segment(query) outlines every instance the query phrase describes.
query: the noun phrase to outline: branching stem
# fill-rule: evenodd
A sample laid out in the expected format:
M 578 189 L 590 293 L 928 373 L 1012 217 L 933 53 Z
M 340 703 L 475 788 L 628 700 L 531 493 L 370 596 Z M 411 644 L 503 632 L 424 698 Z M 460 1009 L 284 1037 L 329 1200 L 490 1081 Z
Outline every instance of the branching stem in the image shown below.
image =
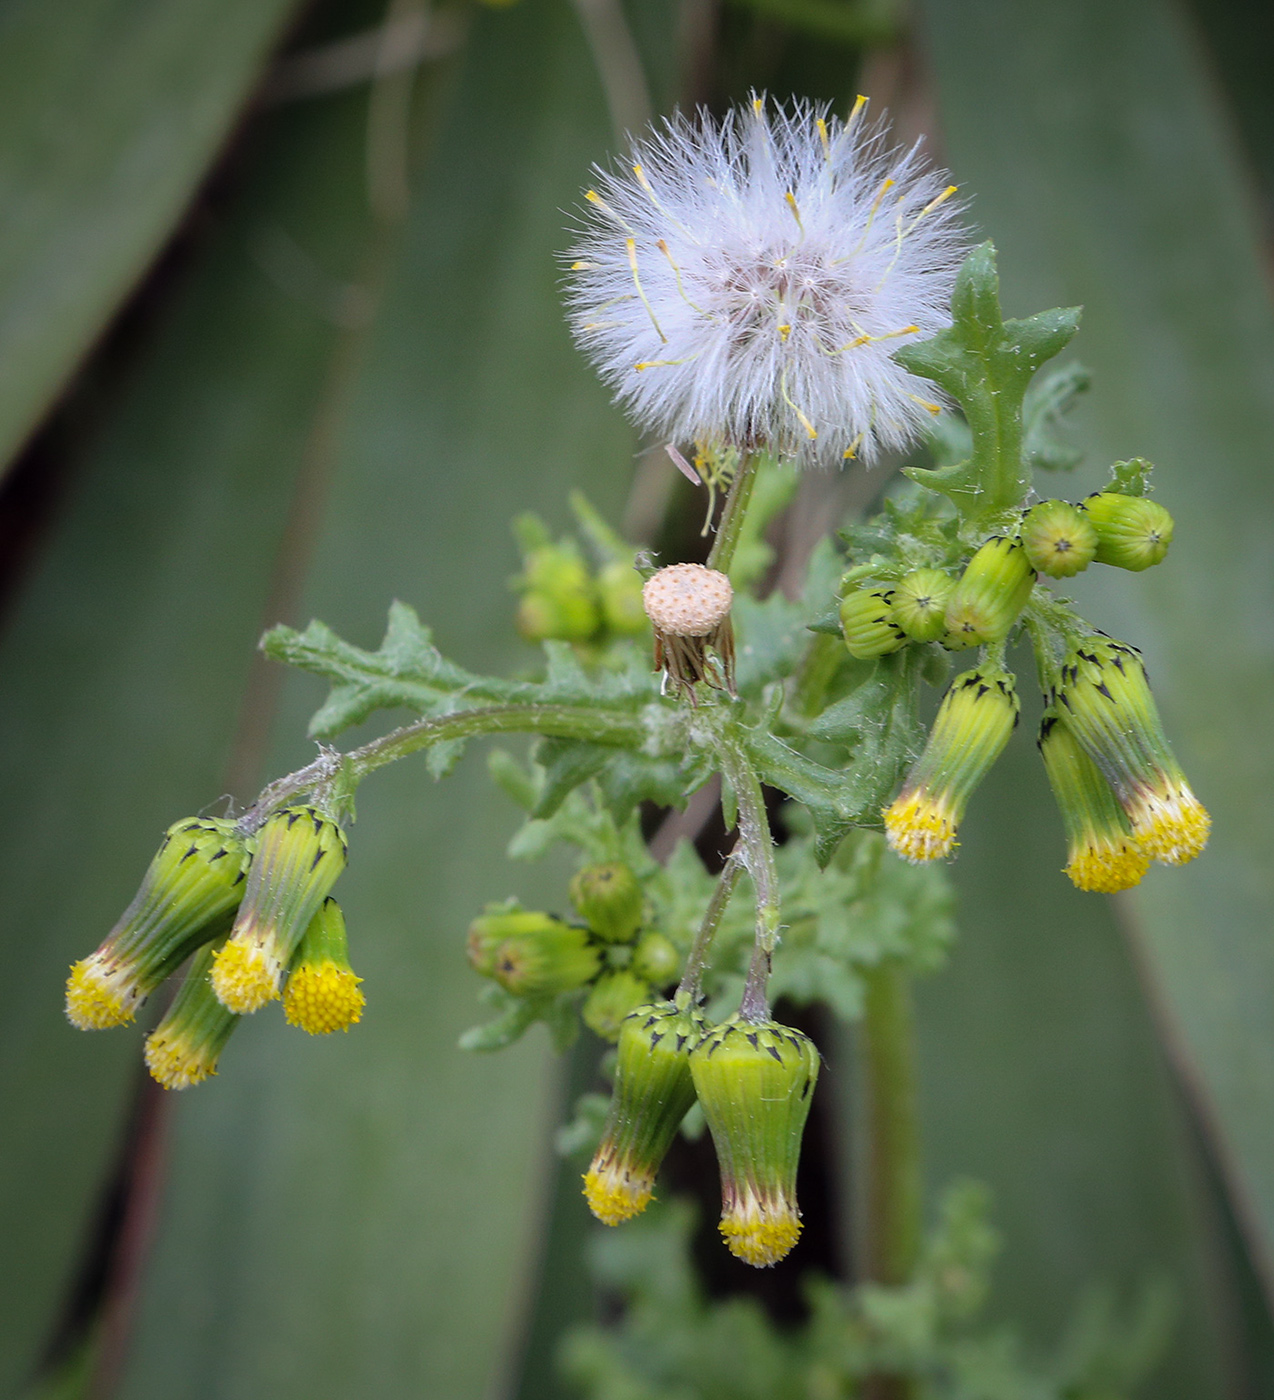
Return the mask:
M 702 979 L 711 945 L 743 869 L 743 861 L 737 845 L 725 862 L 688 956 L 684 973 L 677 991 L 679 1000 L 683 995 L 692 1002 L 697 1001 L 700 995 Z
M 326 748 L 314 762 L 268 785 L 238 823 L 247 834 L 257 830 L 273 811 L 300 796 L 344 784 L 352 790 L 366 776 L 380 768 L 434 744 L 492 734 L 523 732 L 632 748 L 638 746 L 645 737 L 640 717 L 608 709 L 563 705 L 517 704 L 468 710 L 406 725 L 345 754 Z
M 723 775 L 733 790 L 738 807 L 739 853 L 752 881 L 756 899 L 756 942 L 740 1008 L 740 1014 L 745 1020 L 760 1022 L 769 1018 L 769 1005 L 766 991 L 772 954 L 777 941 L 781 906 L 773 841 L 760 782 L 750 762 L 729 737 L 724 735 L 718 740 L 717 751 Z

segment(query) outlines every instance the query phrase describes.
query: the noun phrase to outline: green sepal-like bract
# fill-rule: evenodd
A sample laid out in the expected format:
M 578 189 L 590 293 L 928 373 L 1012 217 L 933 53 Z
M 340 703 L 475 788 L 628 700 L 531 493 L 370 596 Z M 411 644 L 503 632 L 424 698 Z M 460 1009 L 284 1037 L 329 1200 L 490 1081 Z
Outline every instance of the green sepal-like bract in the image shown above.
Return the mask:
M 655 1177 L 677 1130 L 696 1096 L 689 1059 L 704 1030 L 704 1020 L 696 1008 L 667 1001 L 636 1009 L 625 1019 L 619 1034 L 613 1095 L 602 1139 L 585 1178 L 584 1194 L 595 1217 L 614 1226 L 641 1212 L 651 1198 Z
M 802 1033 L 773 1021 L 753 1023 L 737 1016 L 706 1032 L 689 1058 L 694 1085 L 716 1148 L 722 1187 L 721 1231 L 733 1255 L 758 1268 L 776 1263 L 793 1249 L 801 1230 L 795 1183 L 802 1137 L 821 1060 L 812 1042 Z
M 209 818 L 189 818 L 171 825 L 132 902 L 96 953 L 74 965 L 67 986 L 67 1015 L 80 1029 L 98 1029 L 129 1022 L 142 1001 L 198 947 L 227 931 L 245 891 L 245 872 L 251 858 L 247 842 L 232 821 Z

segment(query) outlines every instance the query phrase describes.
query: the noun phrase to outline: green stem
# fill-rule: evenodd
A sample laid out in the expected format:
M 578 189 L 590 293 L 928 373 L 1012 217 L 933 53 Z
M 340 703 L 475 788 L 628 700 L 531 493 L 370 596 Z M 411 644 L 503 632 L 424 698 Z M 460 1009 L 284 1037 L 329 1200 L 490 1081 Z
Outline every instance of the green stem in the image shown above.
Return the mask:
M 734 792 L 738 808 L 739 852 L 753 884 L 756 900 L 756 941 L 740 1008 L 740 1017 L 751 1022 L 759 1022 L 769 1019 L 769 1005 L 766 991 L 772 954 L 777 941 L 781 904 L 773 841 L 760 782 L 751 764 L 742 752 L 729 738 L 718 739 L 717 751 L 722 773 Z
M 871 1280 L 891 1287 L 908 1283 L 917 1262 L 922 1234 L 922 1190 L 915 1054 L 914 1016 L 909 971 L 897 960 L 887 960 L 863 972 L 866 988 L 864 1027 L 868 1109 L 870 1130 L 869 1214 L 867 1225 L 867 1270 Z
M 744 521 L 755 483 L 761 454 L 746 451 L 742 455 L 723 508 L 714 543 L 707 561 L 707 567 L 728 574 L 741 534 Z
M 470 710 L 406 725 L 345 754 L 326 748 L 313 763 L 268 785 L 240 820 L 239 827 L 248 834 L 258 829 L 273 811 L 298 797 L 342 783 L 352 788 L 365 777 L 380 768 L 434 744 L 491 734 L 522 732 L 631 748 L 640 745 L 646 737 L 640 718 L 611 710 L 567 705 L 513 704 Z
M 684 996 L 691 1002 L 697 1001 L 700 994 L 702 978 L 713 939 L 743 869 L 743 862 L 737 845 L 722 870 L 687 959 L 685 970 L 677 991 L 677 998 Z

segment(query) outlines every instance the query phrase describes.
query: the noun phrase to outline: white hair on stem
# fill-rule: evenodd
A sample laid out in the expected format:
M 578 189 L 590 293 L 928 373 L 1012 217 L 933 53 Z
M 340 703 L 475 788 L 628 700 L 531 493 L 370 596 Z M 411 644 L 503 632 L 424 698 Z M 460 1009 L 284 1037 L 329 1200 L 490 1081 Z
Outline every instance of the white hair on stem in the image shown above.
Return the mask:
M 764 447 L 806 465 L 833 465 L 907 447 L 940 407 L 934 386 L 902 369 L 890 356 L 900 345 L 930 336 L 951 322 L 948 305 L 957 267 L 967 247 L 954 187 L 913 148 L 893 150 L 884 122 L 869 122 L 861 96 L 845 123 L 807 102 L 769 110 L 761 97 L 717 123 L 711 116 L 672 117 L 634 141 L 627 166 L 598 174 L 578 241 L 569 254 L 568 312 L 576 339 L 640 427 L 673 442 L 722 441 L 743 448 Z

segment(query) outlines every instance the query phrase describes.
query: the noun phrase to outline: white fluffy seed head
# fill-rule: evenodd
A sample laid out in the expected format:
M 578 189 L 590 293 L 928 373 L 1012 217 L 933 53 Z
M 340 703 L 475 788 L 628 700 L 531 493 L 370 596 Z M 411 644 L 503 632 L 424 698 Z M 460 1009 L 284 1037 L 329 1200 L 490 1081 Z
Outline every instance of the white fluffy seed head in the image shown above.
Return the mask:
M 643 604 L 652 624 L 659 632 L 679 637 L 704 637 L 713 632 L 730 614 L 733 596 L 732 585 L 725 574 L 698 564 L 682 563 L 665 567 L 654 574 L 643 586 Z
M 884 123 L 868 122 L 862 98 L 846 123 L 805 102 L 774 111 L 758 99 L 717 123 L 709 116 L 670 119 L 635 142 L 628 163 L 612 173 L 599 171 L 597 188 L 588 192 L 588 220 L 570 256 L 568 304 L 575 337 L 640 426 L 674 442 L 722 441 L 744 448 L 764 446 L 805 464 L 831 465 L 904 447 L 916 438 L 937 407 L 933 385 L 908 373 L 890 357 L 899 346 L 930 336 L 949 323 L 949 295 L 967 242 L 945 174 L 926 167 L 916 147 L 901 152 L 889 147 Z

